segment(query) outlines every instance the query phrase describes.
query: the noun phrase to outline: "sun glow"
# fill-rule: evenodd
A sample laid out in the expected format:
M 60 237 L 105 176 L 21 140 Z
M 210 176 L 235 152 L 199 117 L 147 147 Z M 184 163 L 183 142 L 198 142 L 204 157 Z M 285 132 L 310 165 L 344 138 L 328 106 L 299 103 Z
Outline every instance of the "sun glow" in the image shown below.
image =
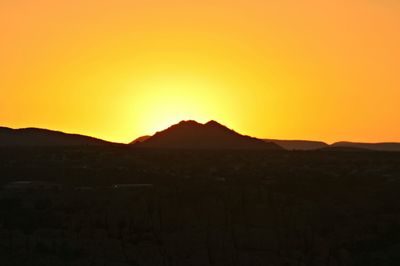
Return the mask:
M 225 89 L 214 80 L 192 76 L 187 74 L 181 74 L 173 75 L 169 74 L 167 75 L 155 75 L 148 79 L 137 84 L 135 89 L 136 93 L 135 105 L 132 111 L 132 115 L 141 127 L 139 130 L 144 133 L 151 134 L 164 129 L 182 120 L 195 120 L 199 122 L 205 122 L 212 119 L 221 112 L 219 106 L 221 106 L 221 92 Z

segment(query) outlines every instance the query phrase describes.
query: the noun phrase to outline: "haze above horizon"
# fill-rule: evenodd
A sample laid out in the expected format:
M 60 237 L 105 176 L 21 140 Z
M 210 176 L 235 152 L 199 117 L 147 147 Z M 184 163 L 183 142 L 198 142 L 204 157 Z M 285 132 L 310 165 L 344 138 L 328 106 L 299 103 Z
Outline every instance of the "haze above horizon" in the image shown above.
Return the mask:
M 320 140 L 331 143 L 340 140 L 371 142 L 400 141 L 400 76 L 398 72 L 400 64 L 400 1 L 354 0 L 321 1 L 317 0 L 296 1 L 292 0 L 271 1 L 241 0 L 234 1 L 129 0 L 39 1 L 0 1 L 0 59 L 0 125 L 16 128 L 33 126 L 92 136 L 116 142 L 128 142 L 137 136 L 152 134 L 182 120 L 195 120 L 203 123 L 214 119 L 241 133 L 259 138 Z

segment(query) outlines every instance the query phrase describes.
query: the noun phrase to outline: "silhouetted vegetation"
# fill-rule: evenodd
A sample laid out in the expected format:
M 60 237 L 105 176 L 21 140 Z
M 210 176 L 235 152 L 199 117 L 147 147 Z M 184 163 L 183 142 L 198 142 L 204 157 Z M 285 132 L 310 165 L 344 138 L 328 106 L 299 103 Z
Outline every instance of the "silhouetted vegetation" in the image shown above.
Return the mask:
M 184 265 L 233 265 L 237 266 L 268 265 L 400 265 L 400 207 L 398 194 L 400 190 L 400 153 L 341 151 L 288 151 L 153 150 L 124 147 L 93 147 L 0 148 L 0 251 L 1 265 Z

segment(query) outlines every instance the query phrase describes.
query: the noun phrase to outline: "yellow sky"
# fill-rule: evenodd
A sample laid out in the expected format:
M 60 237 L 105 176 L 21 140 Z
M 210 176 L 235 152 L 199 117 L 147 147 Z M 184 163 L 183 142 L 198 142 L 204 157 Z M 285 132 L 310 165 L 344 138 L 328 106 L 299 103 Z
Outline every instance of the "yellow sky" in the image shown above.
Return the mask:
M 0 2 L 0 125 L 12 127 L 41 127 L 88 135 L 119 142 L 128 142 L 140 135 L 151 134 L 183 119 L 193 119 L 203 122 L 214 119 L 242 133 L 267 138 L 324 140 L 330 142 L 341 140 L 364 141 L 400 141 L 400 2 L 396 0 L 205 0 L 199 1 L 177 0 L 14 0 Z

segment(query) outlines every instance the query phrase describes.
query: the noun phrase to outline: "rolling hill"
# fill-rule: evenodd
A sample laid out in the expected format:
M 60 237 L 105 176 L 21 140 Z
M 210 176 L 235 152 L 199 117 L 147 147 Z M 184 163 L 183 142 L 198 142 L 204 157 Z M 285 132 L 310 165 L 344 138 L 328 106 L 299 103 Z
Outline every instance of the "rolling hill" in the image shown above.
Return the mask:
M 287 140 L 267 139 L 263 139 L 267 142 L 271 142 L 275 143 L 283 148 L 287 150 L 315 150 L 328 147 L 328 144 L 325 143 L 320 141 L 316 141 L 296 140 Z
M 70 134 L 57 131 L 47 130 L 48 129 L 31 128 L 15 129 L 4 127 L 0 127 L 0 146 L 65 146 L 100 145 L 108 145 L 112 143 L 106 141 L 95 138 L 77 134 Z
M 351 142 L 341 141 L 343 142 L 336 142 L 329 146 L 337 148 L 356 148 L 368 150 L 379 151 L 400 151 L 400 143 L 392 142 L 372 143 Z
M 202 124 L 192 120 L 183 121 L 155 134 L 141 142 L 135 142 L 134 146 L 138 147 L 155 148 L 184 149 L 248 149 L 271 150 L 283 150 L 283 148 L 276 144 L 271 142 L 266 142 L 260 139 L 242 135 L 222 125 L 215 121 L 210 121 L 204 124 Z

